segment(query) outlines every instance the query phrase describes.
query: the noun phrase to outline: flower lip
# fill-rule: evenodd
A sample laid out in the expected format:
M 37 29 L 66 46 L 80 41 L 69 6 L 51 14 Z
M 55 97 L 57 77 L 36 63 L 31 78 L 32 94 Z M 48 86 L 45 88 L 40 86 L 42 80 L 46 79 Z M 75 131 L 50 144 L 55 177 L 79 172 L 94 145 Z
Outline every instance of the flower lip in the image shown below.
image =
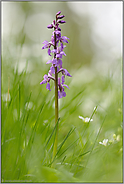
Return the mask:
M 61 77 L 62 83 L 60 81 L 60 77 L 58 77 L 58 86 L 59 90 L 58 93 L 58 97 L 59 99 L 66 96 L 66 94 L 64 90 L 64 86 L 68 88 L 69 90 L 69 88 L 65 83 L 64 85 L 65 80 L 64 82 L 64 76 Z
M 49 47 L 48 50 L 48 55 L 51 56 L 51 51 Z
M 65 76 L 63 74 L 61 78 L 62 80 L 62 84 L 64 84 L 65 80 Z
M 49 89 L 47 90 L 51 91 L 50 86 L 49 82 L 48 84 L 47 82 L 46 89 Z
M 58 99 L 65 97 L 66 97 L 66 95 L 65 91 L 58 91 Z
M 46 39 L 42 44 L 48 44 L 49 43 Z
M 52 63 L 52 60 L 48 60 L 46 64 Z

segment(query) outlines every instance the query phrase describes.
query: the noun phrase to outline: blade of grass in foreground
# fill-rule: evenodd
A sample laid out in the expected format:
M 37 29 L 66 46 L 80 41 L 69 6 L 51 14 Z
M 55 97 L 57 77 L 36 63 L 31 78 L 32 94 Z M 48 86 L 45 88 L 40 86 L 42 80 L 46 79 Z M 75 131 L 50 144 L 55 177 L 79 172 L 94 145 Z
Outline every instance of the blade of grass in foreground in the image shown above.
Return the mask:
M 75 128 L 71 128 L 67 135 L 63 141 L 60 145 L 60 146 L 56 154 L 57 155 L 60 151 L 63 145 L 68 138 L 74 131 L 76 127 Z
M 44 107 L 45 103 L 45 101 L 42 105 L 37 117 L 36 121 L 31 134 L 28 144 L 29 147 L 31 143 L 33 143 L 34 138 L 34 134 L 36 130 L 37 124 L 41 113 Z
M 75 128 L 71 128 L 63 141 L 60 145 L 58 150 L 54 158 L 53 157 L 53 161 L 47 166 L 51 166 L 49 165 L 53 164 L 54 160 L 55 162 L 56 157 L 60 151 L 65 142 L 72 133 L 74 132 Z
M 52 131 L 51 135 L 50 135 L 45 147 L 46 149 L 52 137 L 54 132 L 56 129 L 57 125 L 59 122 L 60 118 L 58 118 L 58 120 L 55 126 L 54 127 L 53 131 Z
M 72 102 L 76 99 L 77 99 L 78 96 L 84 92 L 85 88 L 82 90 L 71 99 L 71 103 Z M 60 109 L 59 112 L 60 112 L 64 109 L 66 109 L 69 105 L 70 107 L 70 100 L 69 103 Z M 75 104 L 77 104 L 73 110 L 72 109 L 71 114 L 76 110 L 76 106 L 77 108 L 80 104 L 81 106 L 81 101 L 78 105 L 78 103 Z M 51 122 L 54 118 L 54 117 L 53 115 L 51 118 Z M 65 120 L 67 118 L 66 116 Z
M 27 114 L 26 110 L 25 112 L 25 108 L 23 108 L 22 117 L 21 115 L 21 120 L 19 121 L 23 122 L 22 125 L 21 130 L 21 134 L 22 134 L 25 128 L 30 114 L 30 109 Z M 29 103 L 32 93 L 31 91 L 30 94 L 28 98 L 26 100 L 27 103 Z
M 37 117 L 36 122 L 32 130 L 28 144 L 26 148 L 25 149 L 25 160 L 27 155 L 28 155 L 28 151 L 29 151 L 32 144 L 33 144 L 35 132 L 36 132 L 36 128 L 39 118 L 40 115 L 42 111 L 45 104 L 44 102 L 41 107 L 41 109 L 38 114 Z M 19 158 L 20 152 L 19 151 L 20 147 L 20 143 L 21 135 L 20 133 L 19 141 L 19 145 L 16 158 L 15 167 L 14 166 L 15 169 L 13 175 L 15 175 L 16 178 L 16 176 L 17 170 L 21 164 L 21 157 L 19 160 L 18 159 Z M 29 113 L 27 115 L 26 122 L 24 124 L 26 125 L 28 119 Z M 19 174 L 18 178 L 19 178 L 22 172 L 22 169 L 21 172 Z M 17 159 L 19 161 L 17 163 Z M 23 129 L 22 130 L 23 132 Z
M 47 147 L 50 142 L 50 140 L 51 140 L 54 133 L 55 131 L 55 134 L 56 134 L 55 130 L 56 132 L 57 125 L 59 122 L 60 118 L 58 118 L 58 120 L 53 129 L 47 141 L 44 149 L 46 150 Z M 45 157 L 42 163 L 43 166 L 43 162 L 44 163 L 46 159 L 46 154 Z M 53 148 L 54 143 L 55 139 L 55 136 L 54 139 L 53 143 L 51 147 Z M 51 149 L 51 148 L 50 147 L 50 149 Z
M 84 92 L 85 88 L 82 90 L 71 99 L 71 102 L 75 100 L 78 96 Z M 66 108 L 70 105 L 70 102 L 62 108 L 61 107 L 60 111 Z
M 72 146 L 80 139 L 78 137 L 74 142 L 65 149 L 58 157 L 59 158 L 60 157 Z
M 98 133 L 95 140 L 91 150 L 89 156 L 85 165 L 85 168 L 88 162 L 92 152 L 94 148 L 94 147 L 99 135 L 104 123 L 106 118 L 106 116 L 105 116 L 102 123 Z

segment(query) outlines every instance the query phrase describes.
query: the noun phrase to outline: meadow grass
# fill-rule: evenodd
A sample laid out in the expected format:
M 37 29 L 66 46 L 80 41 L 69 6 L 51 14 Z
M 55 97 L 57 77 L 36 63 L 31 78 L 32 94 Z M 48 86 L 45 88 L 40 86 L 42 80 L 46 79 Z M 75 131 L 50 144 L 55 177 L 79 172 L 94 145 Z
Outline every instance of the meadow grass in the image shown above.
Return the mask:
M 103 77 L 98 79 L 81 86 L 81 85 L 74 87 L 74 83 L 70 83 L 70 89 L 67 93 L 67 97 L 59 101 L 59 118 L 58 122 L 59 126 L 59 132 L 57 152 L 53 160 L 53 147 L 55 139 L 56 127 L 54 124 L 54 89 L 50 92 L 46 91 L 45 86 L 40 86 L 39 81 L 35 85 L 31 85 L 32 73 L 27 72 L 27 67 L 19 74 L 17 66 L 15 72 L 12 66 L 9 69 L 10 77 L 9 75 L 10 85 L 8 85 L 7 74 L 5 71 L 5 65 L 3 61 L 2 86 L 2 112 L 1 131 L 2 135 L 1 138 L 2 168 L 1 182 L 81 182 L 122 182 L 122 101 L 121 86 L 111 77 Z M 91 101 L 91 106 L 87 114 L 82 110 L 86 104 L 86 99 L 94 99 L 93 96 L 96 92 L 95 84 L 101 90 L 99 96 L 98 94 L 96 101 Z M 93 122 L 85 123 L 78 117 L 80 115 L 84 117 L 88 116 L 91 120 L 93 117 Z M 112 96 L 110 103 L 103 107 L 103 102 L 108 98 L 108 94 Z M 109 144 L 106 146 L 98 144 L 106 138 L 109 138 Z M 115 139 L 112 134 L 117 134 Z M 97 110 L 92 109 L 96 106 Z

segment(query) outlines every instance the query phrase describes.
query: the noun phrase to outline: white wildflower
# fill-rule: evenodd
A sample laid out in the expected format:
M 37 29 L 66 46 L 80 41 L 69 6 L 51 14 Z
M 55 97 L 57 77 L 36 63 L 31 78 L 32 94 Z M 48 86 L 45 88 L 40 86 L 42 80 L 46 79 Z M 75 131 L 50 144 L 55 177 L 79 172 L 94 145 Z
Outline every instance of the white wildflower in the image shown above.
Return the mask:
M 113 134 L 114 141 L 115 139 L 116 141 L 117 136 L 116 138 L 116 134 Z
M 114 141 L 118 141 L 119 143 L 120 139 L 120 135 L 113 134 Z
M 94 120 L 87 117 L 85 118 L 81 116 L 78 117 L 82 120 L 83 120 L 84 123 L 89 123 L 87 122 L 92 121 Z
M 108 140 L 109 139 L 104 139 L 103 142 L 99 142 L 99 144 L 103 144 L 101 145 L 107 146 Z
M 123 148 L 120 148 L 119 152 L 122 152 L 123 150 Z
M 117 136 L 116 140 L 119 141 L 120 141 L 120 135 L 117 135 Z

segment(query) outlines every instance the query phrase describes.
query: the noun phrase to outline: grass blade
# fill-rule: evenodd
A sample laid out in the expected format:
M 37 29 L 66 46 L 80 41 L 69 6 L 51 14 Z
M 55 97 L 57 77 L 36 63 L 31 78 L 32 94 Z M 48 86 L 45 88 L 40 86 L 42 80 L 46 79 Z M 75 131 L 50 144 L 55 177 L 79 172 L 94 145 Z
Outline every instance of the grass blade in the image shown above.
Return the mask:
M 56 157 L 60 151 L 65 142 L 72 133 L 74 132 L 75 128 L 71 128 L 63 141 L 60 145 L 58 150 L 54 158 L 53 157 L 53 161 L 49 164 L 49 166 L 54 162 Z
M 56 129 L 57 125 L 59 122 L 60 118 L 58 118 L 58 120 L 55 126 L 54 127 L 53 131 L 52 131 L 51 135 L 50 135 L 45 147 L 45 149 L 48 145 L 52 137 L 54 132 Z

